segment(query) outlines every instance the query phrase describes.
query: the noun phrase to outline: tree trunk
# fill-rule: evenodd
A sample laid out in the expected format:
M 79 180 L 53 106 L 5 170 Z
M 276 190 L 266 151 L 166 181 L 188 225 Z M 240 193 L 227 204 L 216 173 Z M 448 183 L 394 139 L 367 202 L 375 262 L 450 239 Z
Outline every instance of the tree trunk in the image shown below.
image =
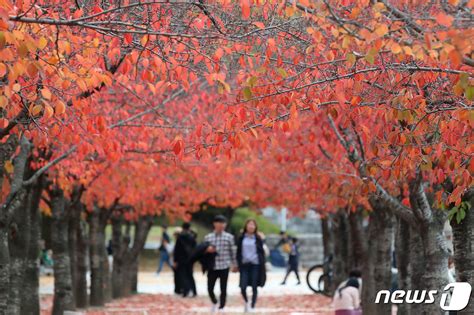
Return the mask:
M 135 225 L 135 233 L 132 247 L 127 253 L 124 258 L 124 270 L 125 274 L 124 281 L 124 290 L 123 295 L 126 296 L 130 295 L 130 293 L 136 293 L 138 284 L 138 271 L 139 255 L 144 246 L 149 232 L 152 226 L 153 222 L 153 217 L 149 216 L 140 217 Z
M 128 254 L 128 249 L 130 241 L 130 224 L 127 224 L 127 230 L 125 234 L 126 235 L 122 235 L 123 221 L 123 215 L 117 215 L 112 218 L 112 226 L 113 230 L 112 235 L 113 268 L 112 275 L 112 288 L 113 298 L 118 298 L 122 297 L 124 292 L 125 270 L 127 266 L 124 265 L 124 257 L 127 252 Z M 130 280 L 127 284 L 131 288 Z
M 463 199 L 464 202 L 469 202 L 471 207 L 466 212 L 464 219 L 458 224 L 455 218 L 450 222 L 453 229 L 454 259 L 457 281 L 470 283 L 471 285 L 474 284 L 474 188 L 472 187 L 464 194 Z M 474 314 L 474 294 L 472 292 L 468 306 L 463 310 L 458 313 L 460 314 Z
M 107 220 L 101 220 L 99 227 L 100 227 L 99 232 L 99 237 L 102 241 L 99 243 L 100 259 L 100 268 L 103 275 L 103 280 L 104 300 L 106 303 L 112 301 L 112 288 L 111 273 L 106 243 L 105 231 L 107 224 Z
M 74 299 L 72 287 L 71 270 L 70 260 L 68 248 L 68 222 L 69 218 L 64 191 L 58 187 L 54 187 L 50 192 L 52 211 L 52 234 L 51 238 L 52 244 L 54 266 L 54 286 L 53 315 L 61 315 L 68 310 L 74 310 Z
M 350 212 L 348 217 L 349 227 L 349 260 L 348 269 L 352 270 L 356 269 L 360 271 L 366 258 L 365 253 L 366 250 L 365 247 L 366 242 L 365 237 L 365 233 L 363 223 L 363 213 L 364 209 L 359 207 L 358 207 L 356 211 Z
M 81 308 L 86 308 L 88 305 L 87 277 L 88 265 L 88 249 L 87 228 L 87 224 L 80 215 L 79 220 L 79 225 L 77 231 L 77 269 L 76 292 L 76 307 Z M 81 214 L 83 211 L 84 205 L 79 203 L 79 207 L 81 207 Z
M 68 245 L 70 261 L 71 272 L 71 276 L 73 295 L 75 297 L 74 301 L 74 305 L 76 305 L 77 289 L 78 268 L 78 264 L 77 237 L 79 226 L 80 213 L 76 213 L 76 210 L 74 206 L 71 206 L 71 213 L 68 224 Z
M 444 232 L 444 223 L 446 222 L 447 216 L 446 212 L 441 210 L 432 210 L 433 218 L 429 225 L 425 226 L 420 229 L 425 259 L 425 267 L 422 279 L 424 286 L 430 290 L 438 290 L 439 294 L 437 294 L 435 303 L 424 305 L 422 314 L 432 315 L 437 314 L 445 314 L 440 308 L 441 291 L 443 293 L 443 288 L 449 283 L 448 276 L 448 262 L 449 252 Z
M 328 214 L 327 216 L 321 219 L 322 234 L 323 242 L 323 247 L 324 255 L 323 262 L 330 257 L 334 258 L 334 242 L 332 230 L 333 228 L 332 219 L 332 215 Z M 329 288 L 328 290 L 332 293 L 337 285 L 335 282 L 327 277 L 324 278 L 325 283 L 324 284 L 324 288 Z M 329 268 L 325 268 L 325 272 L 330 270 L 333 264 L 333 261 L 331 261 Z
M 18 231 L 24 232 L 22 225 L 26 222 L 21 222 L 20 227 L 17 220 L 12 223 L 12 218 L 16 218 L 18 211 L 20 216 L 30 215 L 23 211 L 26 192 L 23 183 L 28 158 L 30 154 L 31 146 L 28 140 L 23 136 L 20 140 L 20 152 L 14 159 L 14 168 L 9 189 L 10 191 L 6 197 L 2 196 L 3 203 L 0 207 L 0 314 L 11 314 L 11 312 L 19 312 L 21 280 L 24 274 L 21 273 L 22 261 L 21 253 L 22 249 L 18 247 L 19 244 L 28 242 Z M 18 145 L 18 137 L 12 134 L 4 144 L 0 144 L 0 195 L 3 190 L 3 183 L 5 175 L 5 162 L 9 160 L 13 155 Z M 11 252 L 12 248 L 14 252 L 11 258 Z
M 398 289 L 405 290 L 412 290 L 410 271 L 410 226 L 404 221 L 398 218 L 397 227 L 397 231 L 395 245 L 396 259 L 396 263 L 398 271 L 397 279 L 398 281 Z M 410 304 L 403 303 L 398 305 L 398 315 L 410 315 Z
M 113 259 L 112 282 L 112 297 L 115 299 L 121 297 L 123 282 L 123 272 L 122 267 L 123 263 L 122 261 L 123 257 L 122 243 L 122 218 L 112 217 L 112 245 Z
M 103 306 L 105 302 L 103 283 L 103 276 L 101 268 L 101 258 L 100 243 L 105 242 L 99 232 L 100 227 L 99 216 L 100 208 L 95 205 L 93 210 L 89 216 L 89 220 L 90 260 L 91 277 L 90 298 L 90 306 Z
M 418 312 L 421 314 L 428 314 L 432 315 L 445 313 L 440 307 L 440 302 L 444 286 L 448 283 L 448 263 L 449 251 L 446 238 L 444 234 L 444 227 L 447 220 L 447 212 L 432 207 L 433 201 L 431 195 L 427 195 L 425 191 L 425 184 L 422 179 L 421 173 L 418 173 L 416 178 L 409 182 L 409 196 L 411 208 L 416 218 L 415 224 L 413 224 L 413 230 L 416 230 L 421 239 L 423 258 L 418 261 L 422 261 L 423 265 L 419 266 L 423 271 L 420 284 L 421 283 L 426 290 L 437 290 L 438 294 L 435 297 L 435 302 L 430 304 L 426 303 L 421 308 L 416 306 L 412 308 L 412 312 Z M 417 285 L 413 281 L 412 284 Z
M 13 314 L 20 314 L 24 281 L 25 261 L 28 252 L 28 247 L 30 240 L 30 214 L 27 205 L 27 198 L 28 192 L 22 188 L 17 194 L 18 199 L 15 204 L 14 216 L 12 218 L 10 225 L 9 241 L 10 261 L 10 291 L 8 303 L 8 313 Z
M 28 252 L 26 257 L 25 266 L 22 293 L 21 314 L 40 314 L 39 299 L 39 264 L 40 248 L 39 244 L 40 240 L 40 234 L 41 218 L 39 209 L 39 205 L 43 189 L 43 179 L 41 176 L 36 183 L 30 189 L 28 201 L 28 210 L 30 214 L 30 235 L 29 239 Z
M 362 307 L 365 314 L 391 314 L 391 304 L 386 304 L 382 303 L 378 304 L 374 303 L 377 292 L 381 290 L 389 290 L 391 287 L 391 268 L 392 246 L 394 234 L 394 220 L 392 215 L 377 201 L 371 200 L 373 210 L 370 214 L 367 239 L 368 243 L 368 253 L 363 274 L 362 299 Z
M 112 209 L 102 208 L 94 204 L 90 219 L 90 238 L 91 242 L 90 251 L 91 279 L 91 288 L 90 303 L 94 306 L 101 306 L 112 299 L 110 271 L 106 246 L 105 231 Z
M 332 237 L 334 241 L 333 273 L 334 274 L 333 281 L 333 290 L 343 281 L 347 279 L 348 274 L 349 246 L 349 230 L 347 216 L 344 209 L 340 209 L 334 216 L 332 233 L 333 233 Z
M 409 231 L 407 235 L 408 241 L 409 251 L 408 282 L 410 286 L 409 289 L 414 290 L 426 290 L 427 288 L 423 281 L 423 275 L 425 271 L 426 265 L 426 260 L 423 251 L 423 243 L 419 231 L 410 226 Z M 421 313 L 424 308 L 424 304 L 406 304 L 404 307 L 408 314 L 417 314 Z
M 131 274 L 131 293 L 133 294 L 138 293 L 138 273 L 139 261 L 139 257 L 136 257 L 136 259 L 134 259 L 130 266 Z
M 71 264 L 71 273 L 73 292 L 75 298 L 74 301 L 74 305 L 77 306 L 78 298 L 78 294 L 79 268 L 79 259 L 83 259 L 87 256 L 79 256 L 78 245 L 79 247 L 79 240 L 82 236 L 81 230 L 81 217 L 83 208 L 80 201 L 83 191 L 83 185 L 75 185 L 72 191 L 69 209 L 70 213 L 69 218 L 69 234 L 68 238 L 69 246 L 69 253 Z M 84 292 L 81 292 L 81 297 L 79 302 L 84 305 Z M 82 282 L 85 279 L 81 279 Z
M 323 245 L 324 257 L 327 257 L 334 254 L 334 241 L 332 236 L 333 236 L 331 231 L 332 227 L 331 219 L 332 215 L 328 214 L 326 217 L 321 219 L 322 234 L 323 240 Z
M 8 245 L 8 235 L 7 228 L 5 225 L 5 223 L 0 220 L 0 315 L 7 314 L 7 309 L 9 293 L 10 279 L 10 255 Z

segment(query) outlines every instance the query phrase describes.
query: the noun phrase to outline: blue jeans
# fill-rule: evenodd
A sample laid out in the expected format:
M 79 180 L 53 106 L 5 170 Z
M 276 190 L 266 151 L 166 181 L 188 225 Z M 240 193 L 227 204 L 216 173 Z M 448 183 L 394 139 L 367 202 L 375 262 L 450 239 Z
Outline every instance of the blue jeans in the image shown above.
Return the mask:
M 252 264 L 242 264 L 240 268 L 240 283 L 241 293 L 246 303 L 248 300 L 246 290 L 248 286 L 252 287 L 252 298 L 251 307 L 255 307 L 256 302 L 257 298 L 258 286 L 258 280 L 260 276 L 260 265 Z
M 163 265 L 166 263 L 171 269 L 172 267 L 170 261 L 170 257 L 168 252 L 165 250 L 160 250 L 160 255 L 159 266 L 157 272 L 158 273 L 162 271 Z

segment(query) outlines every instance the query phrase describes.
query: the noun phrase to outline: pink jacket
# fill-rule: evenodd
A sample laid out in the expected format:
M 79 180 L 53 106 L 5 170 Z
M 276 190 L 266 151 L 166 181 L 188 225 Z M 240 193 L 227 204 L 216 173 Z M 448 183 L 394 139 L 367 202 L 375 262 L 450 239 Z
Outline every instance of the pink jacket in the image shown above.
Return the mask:
M 345 287 L 339 294 L 339 290 L 336 290 L 333 300 L 334 308 L 336 310 L 355 310 L 359 309 L 360 305 L 360 294 L 358 289 L 354 287 Z

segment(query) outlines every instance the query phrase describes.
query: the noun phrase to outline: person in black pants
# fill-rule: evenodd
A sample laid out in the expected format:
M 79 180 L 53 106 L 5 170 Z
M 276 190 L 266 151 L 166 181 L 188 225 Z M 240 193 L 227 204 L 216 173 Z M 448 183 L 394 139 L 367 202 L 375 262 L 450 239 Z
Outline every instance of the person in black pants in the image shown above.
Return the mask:
M 190 292 L 193 292 L 193 295 L 196 295 L 194 280 L 193 275 L 192 263 L 190 262 L 190 258 L 196 246 L 196 241 L 193 234 L 190 230 L 190 223 L 183 223 L 182 227 L 183 231 L 179 235 L 177 239 L 173 254 L 174 260 L 174 266 L 178 280 L 179 285 L 181 292 L 184 297 L 188 296 Z
M 293 237 L 290 242 L 291 250 L 289 254 L 288 265 L 288 267 L 287 272 L 283 281 L 280 285 L 285 285 L 287 279 L 289 275 L 292 271 L 294 272 L 297 278 L 297 285 L 301 284 L 301 283 L 298 271 L 299 259 L 298 242 L 297 238 Z
M 246 221 L 242 234 L 238 240 L 237 245 L 237 260 L 240 272 L 240 286 L 242 296 L 245 302 L 244 311 L 245 312 L 253 311 L 257 301 L 258 286 L 263 287 L 266 279 L 265 260 L 265 254 L 263 246 L 263 238 L 259 235 L 256 220 L 250 219 Z M 252 289 L 252 294 L 253 292 L 251 303 L 249 303 L 246 290 L 249 285 Z
M 214 253 L 216 254 L 213 265 L 208 272 L 208 293 L 212 303 L 211 313 L 215 313 L 218 309 L 223 309 L 226 303 L 227 287 L 228 276 L 230 268 L 235 272 L 237 271 L 237 267 L 234 249 L 234 237 L 229 233 L 225 232 L 227 219 L 221 215 L 217 215 L 213 221 L 214 231 L 205 237 L 204 241 L 210 244 L 206 250 L 207 253 Z M 217 299 L 214 293 L 214 289 L 217 279 L 220 279 L 221 296 L 220 297 L 219 306 L 217 303 Z

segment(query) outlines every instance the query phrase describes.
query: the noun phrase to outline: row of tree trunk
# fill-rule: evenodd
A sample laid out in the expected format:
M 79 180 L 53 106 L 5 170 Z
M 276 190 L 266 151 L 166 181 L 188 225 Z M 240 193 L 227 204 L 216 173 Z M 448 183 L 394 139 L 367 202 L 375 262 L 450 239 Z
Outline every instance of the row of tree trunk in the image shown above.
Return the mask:
M 448 260 L 449 254 L 444 228 L 447 218 L 447 211 L 432 209 L 429 220 L 420 220 L 421 216 L 416 216 L 417 222 L 408 222 L 393 211 L 380 198 L 371 198 L 370 203 L 373 210 L 369 212 L 359 208 L 353 212 L 341 209 L 323 219 L 323 234 L 325 255 L 333 254 L 333 274 L 332 289 L 346 279 L 350 270 L 357 269 L 362 271 L 363 281 L 361 300 L 364 314 L 391 314 L 391 304 L 374 304 L 377 292 L 381 290 L 389 290 L 392 286 L 392 264 L 396 261 L 398 290 L 438 290 L 435 303 L 429 304 L 398 304 L 398 314 L 443 314 L 440 304 L 440 298 L 444 288 L 448 283 Z M 470 209 L 463 220 L 459 224 L 455 219 L 450 222 L 453 232 L 454 258 L 457 281 L 474 283 L 474 212 Z M 471 300 L 467 307 L 457 314 L 474 314 L 474 298 L 471 294 Z M 464 200 L 474 206 L 474 189 L 470 189 L 464 196 Z
M 6 211 L 1 213 L 0 222 L 0 314 L 39 314 L 39 271 L 40 243 L 42 238 L 50 239 L 53 254 L 54 284 L 53 314 L 62 314 L 66 311 L 90 306 L 102 306 L 111 299 L 129 295 L 136 291 L 138 256 L 144 245 L 154 217 L 148 216 L 140 217 L 135 223 L 125 222 L 123 215 L 124 209 L 130 211 L 132 207 L 120 207 L 117 202 L 109 208 L 100 207 L 96 204 L 89 212 L 80 200 L 84 187 L 76 186 L 70 196 L 66 196 L 64 190 L 50 182 L 44 174 L 34 183 L 26 187 L 21 187 L 8 203 L 10 219 L 6 217 Z M 39 206 L 41 198 L 51 207 L 51 233 L 48 237 L 41 235 L 41 217 Z M 106 227 L 109 222 L 113 223 L 114 235 L 113 239 L 114 257 L 113 272 L 109 265 L 105 234 Z M 87 273 L 90 269 L 90 294 L 88 294 Z M 131 245 L 130 226 L 135 225 L 133 240 Z M 26 179 L 32 171 L 28 168 L 23 175 Z M 127 230 L 122 234 L 123 226 Z

